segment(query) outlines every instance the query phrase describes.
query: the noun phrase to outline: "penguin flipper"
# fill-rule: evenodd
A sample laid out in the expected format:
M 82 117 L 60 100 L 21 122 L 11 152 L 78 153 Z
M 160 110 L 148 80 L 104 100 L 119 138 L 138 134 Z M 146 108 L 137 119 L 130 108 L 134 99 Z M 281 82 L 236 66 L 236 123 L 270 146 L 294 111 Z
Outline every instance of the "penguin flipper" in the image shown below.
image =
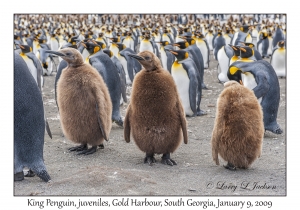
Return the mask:
M 230 46 L 226 45 L 225 44 L 224 49 L 226 54 L 229 59 L 230 60 L 234 55 L 234 51 Z
M 96 113 L 98 121 L 98 124 L 101 132 L 105 140 L 108 141 L 108 138 L 106 133 L 104 129 L 103 123 L 100 117 L 98 104 L 96 101 Z
M 184 63 L 182 64 L 184 68 L 187 72 L 188 76 L 190 80 L 189 87 L 189 93 L 190 107 L 194 114 L 197 114 L 196 103 L 197 94 L 199 87 L 198 85 L 202 85 L 198 82 L 197 72 L 196 74 L 197 71 L 195 67 L 195 63 L 193 66 L 192 64 L 194 63 L 190 62 L 187 62 L 189 63 Z
M 130 129 L 131 131 L 130 124 L 131 108 L 130 104 L 129 103 L 126 114 L 124 121 L 124 137 L 126 142 L 129 143 L 130 141 Z
M 264 72 L 260 72 L 256 74 L 255 78 L 257 85 L 253 90 L 255 95 L 258 99 L 264 96 L 269 90 L 270 86 L 268 82 L 267 77 Z
M 120 79 L 121 85 L 121 89 L 122 97 L 125 103 L 127 103 L 126 88 L 126 77 L 124 69 L 122 65 L 120 65 L 119 68 Z
M 188 142 L 187 127 L 187 126 L 184 110 L 180 102 L 178 101 L 176 105 L 178 110 L 179 110 L 180 119 L 181 123 L 181 125 L 183 136 L 184 143 L 187 144 Z M 176 90 L 177 92 L 177 89 Z

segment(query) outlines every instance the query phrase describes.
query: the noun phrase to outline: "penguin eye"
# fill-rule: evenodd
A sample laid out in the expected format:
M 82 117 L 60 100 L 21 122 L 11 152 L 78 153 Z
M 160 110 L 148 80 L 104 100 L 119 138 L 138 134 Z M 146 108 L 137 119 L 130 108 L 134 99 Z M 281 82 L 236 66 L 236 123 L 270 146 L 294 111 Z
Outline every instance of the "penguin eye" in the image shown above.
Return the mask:
M 151 58 L 147 56 L 146 55 L 145 59 L 148 60 Z

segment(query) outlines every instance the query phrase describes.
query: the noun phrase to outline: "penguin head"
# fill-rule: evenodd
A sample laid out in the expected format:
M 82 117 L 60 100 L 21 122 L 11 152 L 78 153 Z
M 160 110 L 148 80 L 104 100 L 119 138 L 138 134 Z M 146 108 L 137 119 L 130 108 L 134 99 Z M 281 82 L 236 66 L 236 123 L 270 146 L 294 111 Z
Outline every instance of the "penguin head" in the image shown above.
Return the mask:
M 240 56 L 240 46 L 234 46 L 230 44 L 228 44 L 234 51 L 235 56 Z
M 32 52 L 32 48 L 30 46 L 26 45 L 19 45 L 20 49 L 21 49 L 22 53 L 27 53 Z
M 159 43 L 163 46 L 165 46 L 169 45 L 169 42 L 167 41 L 160 41 L 162 42 L 157 42 Z
M 69 48 L 66 48 L 56 51 L 47 50 L 46 53 L 58 55 L 59 56 L 67 62 L 68 62 L 69 66 L 75 67 L 84 64 L 83 58 L 80 52 L 76 49 L 68 47 Z
M 282 40 L 278 42 L 278 46 L 281 48 L 283 48 L 285 46 L 285 42 L 286 41 Z
M 151 72 L 149 71 L 154 71 L 160 68 L 162 68 L 160 59 L 153 53 L 149 51 L 143 51 L 137 54 L 129 54 L 127 55 L 135 59 L 144 67 L 146 71 Z
M 114 43 L 120 42 L 120 37 L 110 37 L 112 38 L 108 38 L 113 42 L 116 42 Z
M 253 56 L 254 53 L 253 49 L 247 46 L 244 46 L 240 47 L 240 57 L 243 58 L 249 58 L 249 57 Z
M 177 42 L 172 45 L 175 46 L 176 46 L 180 48 L 180 49 L 184 49 L 188 47 L 189 45 L 190 44 L 186 41 L 179 41 L 181 42 Z
M 110 50 L 106 49 L 102 51 L 109 56 L 111 58 L 113 56 L 113 52 Z
M 238 82 L 242 85 L 243 85 L 242 80 L 242 71 L 238 68 L 235 66 L 230 66 L 228 72 L 227 71 L 227 76 L 229 80 L 233 80 Z
M 86 48 L 90 55 L 94 54 L 101 50 L 101 45 L 100 45 L 96 42 L 93 40 L 89 40 L 87 41 L 82 43 L 82 45 Z
M 174 55 L 175 55 L 175 56 L 179 62 L 180 61 L 187 59 L 189 57 L 189 53 L 185 50 L 177 50 L 165 49 Z
M 68 42 L 72 44 L 72 45 L 76 45 L 76 41 L 78 40 L 78 36 L 74 36 L 70 38 L 69 38 Z
M 121 51 L 127 48 L 126 47 L 124 44 L 120 43 L 116 43 L 119 50 L 120 51 Z

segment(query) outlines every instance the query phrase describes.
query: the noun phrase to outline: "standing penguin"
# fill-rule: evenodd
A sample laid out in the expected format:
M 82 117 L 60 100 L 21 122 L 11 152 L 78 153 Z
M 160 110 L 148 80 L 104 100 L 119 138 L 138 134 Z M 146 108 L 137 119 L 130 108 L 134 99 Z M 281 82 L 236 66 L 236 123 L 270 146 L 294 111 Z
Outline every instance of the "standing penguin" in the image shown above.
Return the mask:
M 168 50 L 173 54 L 174 54 L 177 60 L 173 63 L 171 71 L 172 76 L 174 80 L 180 97 L 182 102 L 183 107 L 187 116 L 199 116 L 205 114 L 204 110 L 200 110 L 200 106 L 202 94 L 202 91 L 200 75 L 194 62 L 189 56 L 188 51 L 184 50 Z
M 210 51 L 208 43 L 204 37 L 202 33 L 199 32 L 194 34 L 197 36 L 195 38 L 197 47 L 200 49 L 203 59 L 204 63 L 204 67 L 205 69 L 209 68 L 209 64 L 210 58 L 209 60 Z
M 79 146 L 73 147 L 68 150 L 72 151 L 82 151 L 77 154 L 91 154 L 95 152 L 97 148 L 97 146 L 102 144 L 104 140 L 108 140 L 112 122 L 111 118 L 112 114 L 112 105 L 108 89 L 100 74 L 90 64 L 85 64 L 79 51 L 72 48 L 67 48 L 57 51 L 48 51 L 47 53 L 55 54 L 61 57 L 68 62 L 67 68 L 63 70 L 57 85 L 57 97 L 59 108 L 62 127 L 64 135 L 73 142 L 82 144 Z M 93 147 L 88 150 L 88 143 Z
M 217 101 L 217 108 L 215 121 L 211 140 L 213 161 L 214 160 L 218 166 L 219 162 L 218 154 L 226 161 L 228 162 L 225 168 L 230 170 L 234 170 L 237 168 L 247 169 L 261 154 L 264 131 L 263 122 L 263 116 L 261 108 L 253 92 L 247 88 L 235 81 L 229 81 L 224 84 L 224 89 L 221 93 Z
M 285 77 L 286 75 L 286 53 L 285 44 L 284 40 L 282 40 L 278 42 L 278 47 L 274 48 L 272 54 L 271 58 L 270 63 L 273 67 L 278 77 Z
M 117 69 L 120 77 L 121 91 L 122 98 L 121 103 L 122 105 L 122 100 L 127 103 L 126 91 L 127 87 L 126 82 L 126 77 L 124 69 L 121 63 L 117 58 L 118 57 L 114 56 L 113 52 L 109 50 L 103 50 L 103 52 L 107 54 L 110 57 Z
M 86 48 L 90 54 L 91 55 L 87 58 L 86 63 L 88 63 L 96 69 L 101 75 L 108 88 L 113 108 L 112 115 L 112 120 L 117 124 L 122 127 L 123 125 L 123 121 L 120 113 L 120 109 L 121 91 L 122 91 L 121 86 L 120 79 L 117 68 L 116 67 L 108 55 L 104 53 L 101 47 L 101 44 L 96 42 L 92 40 L 90 40 L 84 43 L 84 44 Z
M 170 165 L 176 165 L 176 162 L 170 158 L 170 153 L 174 152 L 180 144 L 182 140 L 182 134 L 185 145 L 188 141 L 185 114 L 178 95 L 175 83 L 171 75 L 161 67 L 160 60 L 152 53 L 148 51 L 144 51 L 137 55 L 133 54 L 129 55 L 138 60 L 144 67 L 136 76 L 133 84 L 131 100 L 126 112 L 126 116 L 124 122 L 124 135 L 126 143 L 130 142 L 130 135 L 131 133 L 136 144 L 146 155 L 144 162 L 151 165 L 156 162 L 153 154 L 163 154 L 162 159 L 162 163 Z
M 219 50 L 217 54 L 218 60 L 218 80 L 221 82 L 226 82 L 229 80 L 227 76 L 228 66 L 229 68 L 230 59 L 234 56 L 234 52 L 232 48 L 229 46 L 227 45 L 223 45 Z
M 243 62 L 239 61 L 235 62 L 229 66 L 228 73 L 227 77 L 231 80 L 234 80 L 238 82 L 242 81 L 243 85 L 253 91 L 259 102 L 260 102 L 263 109 L 263 118 L 265 130 L 268 130 L 276 134 L 280 134 L 283 132 L 276 120 L 279 106 L 280 96 L 280 88 L 277 76 L 273 68 L 270 63 L 264 60 L 258 60 L 260 61 L 247 62 Z M 243 79 L 241 78 L 243 73 Z
M 42 97 L 41 93 L 26 64 L 19 54 L 15 53 L 14 56 L 14 181 L 20 181 L 24 179 L 23 167 L 28 167 L 30 170 L 27 176 L 33 176 L 35 172 L 43 181 L 47 182 L 51 179 L 46 169 L 43 158 L 44 137 L 45 129 L 44 113 Z
M 257 48 L 259 52 L 262 56 L 262 58 L 269 58 L 268 54 L 269 42 L 268 35 L 266 31 L 264 29 L 260 35 L 259 40 L 257 44 Z
M 171 69 L 172 65 L 175 60 L 175 56 L 171 53 L 168 51 L 170 50 L 174 49 L 173 48 L 169 43 L 168 41 L 164 41 L 160 42 L 157 42 L 161 45 L 160 48 L 160 58 L 162 65 L 163 69 L 168 70 L 171 74 Z
M 218 31 L 217 35 L 214 41 L 214 47 L 213 51 L 214 59 L 218 61 L 218 52 L 222 47 L 226 45 L 225 40 L 222 34 L 222 31 Z

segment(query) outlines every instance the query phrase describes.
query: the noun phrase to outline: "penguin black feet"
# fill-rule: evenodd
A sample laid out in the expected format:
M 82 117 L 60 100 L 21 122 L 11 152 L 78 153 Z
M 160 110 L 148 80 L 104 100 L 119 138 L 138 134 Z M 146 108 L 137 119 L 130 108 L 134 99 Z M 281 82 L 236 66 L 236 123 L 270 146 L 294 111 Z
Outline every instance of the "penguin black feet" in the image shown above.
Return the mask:
M 29 171 L 23 176 L 28 177 L 34 177 L 35 175 L 35 174 L 30 168 Z
M 272 128 L 265 128 L 265 130 L 267 130 L 275 134 L 282 134 L 283 132 L 283 131 L 278 124 Z
M 197 116 L 200 116 L 208 114 L 205 112 L 206 111 L 201 110 L 197 111 Z
M 82 155 L 80 154 L 89 155 L 95 153 L 97 150 L 97 146 L 93 146 L 89 149 L 87 149 L 77 153 L 77 155 Z
M 208 89 L 204 83 L 201 84 L 202 88 L 203 89 L 208 90 Z
M 163 154 L 161 162 L 164 164 L 171 165 L 169 166 L 177 165 L 177 163 L 173 160 L 170 158 L 170 153 L 166 153 L 164 154 Z
M 97 146 L 101 149 L 104 149 L 104 144 L 103 143 Z
M 224 165 L 225 168 L 232 171 L 236 170 L 236 168 L 232 163 L 228 162 L 226 166 Z
M 144 159 L 144 163 L 148 163 L 151 167 L 156 161 L 155 157 L 154 159 L 154 154 L 150 154 L 146 153 L 146 157 Z
M 87 144 L 82 144 L 82 145 L 74 147 L 69 148 L 68 150 L 71 151 L 83 151 L 88 149 L 88 148 Z
M 114 122 L 121 127 L 123 127 L 123 121 L 121 120 L 116 121 Z
M 24 180 L 24 174 L 22 170 L 21 172 L 19 172 L 15 174 L 14 175 L 14 181 L 20 181 Z

